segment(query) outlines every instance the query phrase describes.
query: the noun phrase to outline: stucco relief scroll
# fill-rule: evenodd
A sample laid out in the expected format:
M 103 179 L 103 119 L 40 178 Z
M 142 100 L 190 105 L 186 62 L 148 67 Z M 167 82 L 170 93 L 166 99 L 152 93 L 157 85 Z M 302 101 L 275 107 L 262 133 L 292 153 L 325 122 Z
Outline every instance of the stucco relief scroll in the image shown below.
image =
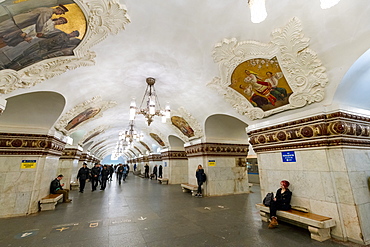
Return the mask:
M 309 48 L 309 39 L 304 37 L 302 31 L 301 22 L 296 18 L 292 18 L 285 27 L 277 29 L 272 32 L 272 40 L 268 43 L 262 43 L 254 41 L 237 41 L 235 38 L 231 39 L 225 39 L 216 45 L 213 51 L 213 55 L 214 61 L 218 63 L 220 70 L 220 77 L 216 77 L 206 85 L 217 90 L 240 114 L 248 116 L 251 120 L 260 119 L 287 110 L 303 107 L 309 104 L 322 101 L 325 95 L 325 88 L 328 82 L 327 76 L 321 62 L 318 58 L 316 53 Z
M 0 93 L 4 95 L 20 88 L 26 88 L 31 87 L 41 82 L 63 73 L 68 70 L 75 69 L 82 66 L 89 66 L 94 65 L 95 52 L 89 50 L 91 47 L 105 39 L 110 33 L 115 34 L 124 29 L 126 24 L 130 22 L 125 5 L 120 4 L 117 0 L 72 0 L 81 10 L 86 20 L 87 28 L 82 40 L 73 51 L 73 55 L 67 55 L 54 57 L 49 55 L 43 57 L 44 60 L 35 63 L 26 67 L 22 67 L 18 70 L 7 64 L 0 68 Z M 38 7 L 50 7 L 40 3 L 36 2 Z M 18 65 L 18 60 L 14 60 L 14 64 Z M 19 5 L 23 4 L 23 0 Z

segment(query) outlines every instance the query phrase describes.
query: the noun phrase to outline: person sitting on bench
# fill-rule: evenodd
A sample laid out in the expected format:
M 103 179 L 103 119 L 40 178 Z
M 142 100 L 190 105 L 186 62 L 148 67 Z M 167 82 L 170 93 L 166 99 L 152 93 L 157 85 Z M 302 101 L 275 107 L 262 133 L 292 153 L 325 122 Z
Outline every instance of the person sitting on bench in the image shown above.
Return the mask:
M 277 210 L 283 210 L 285 211 L 291 209 L 290 200 L 291 202 L 292 193 L 288 188 L 290 184 L 288 181 L 284 180 L 280 182 L 280 188 L 277 190 L 276 195 L 272 201 L 270 207 L 270 218 L 271 216 L 270 222 L 268 226 L 269 229 L 275 228 L 278 224 L 277 218 L 276 214 Z
M 60 181 L 63 177 L 63 175 L 61 174 L 51 182 L 50 189 L 50 193 L 53 194 L 63 194 L 63 202 L 68 203 L 72 201 L 73 200 L 69 199 L 69 190 L 67 189 L 63 189 L 64 183 L 62 184 L 60 184 Z

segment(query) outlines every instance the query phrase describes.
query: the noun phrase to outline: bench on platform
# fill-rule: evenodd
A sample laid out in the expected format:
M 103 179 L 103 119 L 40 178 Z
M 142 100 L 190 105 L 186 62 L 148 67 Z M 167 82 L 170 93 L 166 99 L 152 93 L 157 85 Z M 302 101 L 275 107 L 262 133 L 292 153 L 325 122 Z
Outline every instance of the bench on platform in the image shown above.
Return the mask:
M 194 185 L 186 183 L 187 184 L 181 184 L 181 185 L 183 192 L 188 192 L 190 191 L 193 197 L 194 196 L 195 196 L 197 192 L 198 186 L 196 185 Z
M 292 209 L 286 211 L 278 210 L 277 213 L 278 220 L 280 220 L 302 227 L 306 228 L 310 231 L 312 240 L 313 239 L 321 242 L 331 238 L 330 232 L 330 228 L 336 226 L 335 220 L 329 217 L 319 215 L 311 213 L 307 213 L 299 211 Z M 256 206 L 260 211 L 261 220 L 267 222 L 269 221 L 269 211 L 270 213 L 269 207 L 265 206 L 262 204 L 256 204 Z
M 168 184 L 169 180 L 168 178 L 159 178 L 157 179 L 160 184 Z
M 63 194 L 49 194 L 49 195 L 41 199 L 40 202 L 41 211 L 54 210 L 55 210 L 55 206 L 58 202 L 58 201 L 63 199 Z

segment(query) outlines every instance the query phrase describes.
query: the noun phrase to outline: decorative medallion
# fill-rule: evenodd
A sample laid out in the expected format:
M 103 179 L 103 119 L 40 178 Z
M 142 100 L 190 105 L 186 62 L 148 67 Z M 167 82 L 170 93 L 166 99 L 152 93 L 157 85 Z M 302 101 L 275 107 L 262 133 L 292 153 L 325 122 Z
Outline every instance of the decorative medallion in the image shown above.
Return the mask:
M 154 133 L 150 133 L 150 135 L 159 145 L 164 146 L 165 146 L 165 144 L 161 138 L 156 134 Z
M 193 139 L 197 139 L 203 137 L 203 133 L 199 123 L 184 107 L 181 107 L 176 110 L 173 110 L 172 113 L 173 117 L 171 117 L 171 126 L 175 127 L 177 128 L 174 128 L 178 134 L 183 140 L 188 141 Z
M 302 32 L 301 22 L 296 18 L 292 18 L 284 28 L 275 30 L 272 34 L 272 39 L 270 43 L 265 44 L 254 41 L 246 41 L 238 42 L 235 38 L 231 39 L 225 39 L 220 43 L 216 45 L 213 51 L 213 60 L 219 64 L 221 77 L 216 77 L 207 85 L 218 91 L 240 114 L 248 116 L 251 120 L 260 119 L 287 110 L 302 107 L 315 102 L 321 102 L 324 98 L 324 91 L 328 81 L 327 76 L 321 62 L 317 57 L 316 53 L 309 48 L 309 39 L 305 38 Z
M 12 1 L 1 1 L 0 8 L 0 94 L 6 94 L 20 88 L 27 88 L 69 70 L 84 66 L 89 66 L 94 64 L 95 53 L 89 50 L 94 45 L 106 38 L 109 33 L 115 34 L 124 29 L 126 24 L 130 22 L 126 8 L 115 0 L 72 0 L 56 1 L 24 0 Z
M 117 103 L 113 101 L 106 102 L 101 100 L 101 97 L 95 97 L 90 100 L 88 100 L 76 106 L 71 110 L 64 114 L 55 126 L 55 128 L 65 134 L 68 134 L 73 131 L 82 124 L 87 122 L 91 119 L 101 117 L 103 111 L 116 105 Z

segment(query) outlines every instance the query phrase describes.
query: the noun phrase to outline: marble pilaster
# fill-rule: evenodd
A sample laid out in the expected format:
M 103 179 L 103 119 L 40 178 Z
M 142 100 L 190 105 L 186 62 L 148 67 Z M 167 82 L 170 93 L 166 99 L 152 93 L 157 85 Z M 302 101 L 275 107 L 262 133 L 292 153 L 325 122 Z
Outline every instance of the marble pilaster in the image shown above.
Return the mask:
M 250 141 L 258 157 L 261 188 L 261 197 L 270 191 L 276 191 L 280 181 L 287 178 L 291 183 L 291 188 L 293 192 L 292 205 L 307 207 L 311 212 L 331 217 L 336 220 L 336 227 L 332 228 L 331 233 L 333 237 L 343 240 L 349 240 L 357 243 L 370 244 L 370 223 L 368 214 L 370 207 L 370 194 L 367 184 L 367 180 L 370 174 L 370 118 L 343 112 L 334 112 L 310 117 L 259 129 L 249 130 Z M 282 151 L 295 151 L 296 162 L 282 162 Z
M 184 147 L 188 158 L 188 183 L 196 185 L 197 184 L 195 176 L 196 169 L 199 164 L 203 165 L 204 170 L 207 175 L 207 181 L 204 185 L 204 194 L 208 196 L 222 195 L 244 193 L 249 193 L 249 187 L 247 171 L 245 164 L 241 166 L 240 165 L 239 159 L 244 159 L 247 157 L 248 149 L 248 144 L 236 144 L 214 143 L 202 143 Z
M 177 184 L 186 183 L 188 180 L 188 160 L 185 151 L 176 151 L 170 150 L 172 151 L 166 151 L 161 153 L 162 159 L 163 165 L 162 163 L 163 169 L 163 178 L 168 178 L 169 180 L 169 184 Z
M 58 173 L 59 174 L 63 174 L 64 178 L 63 178 L 65 186 L 65 188 L 70 188 L 70 183 L 78 183 L 77 178 L 77 173 L 82 164 L 79 167 L 79 162 L 82 152 L 82 148 L 80 147 L 66 147 L 64 150 L 62 155 L 59 160 Z
M 22 216 L 37 212 L 39 210 L 38 205 L 38 201 L 43 197 L 49 194 L 50 182 L 57 176 L 58 162 L 59 158 L 65 146 L 64 142 L 52 136 L 44 135 L 20 134 L 0 134 L 0 167 L 0 178 L 2 182 L 0 186 L 0 217 L 7 217 Z M 30 167 L 24 164 L 32 164 Z M 31 163 L 27 163 L 24 161 L 31 161 Z

